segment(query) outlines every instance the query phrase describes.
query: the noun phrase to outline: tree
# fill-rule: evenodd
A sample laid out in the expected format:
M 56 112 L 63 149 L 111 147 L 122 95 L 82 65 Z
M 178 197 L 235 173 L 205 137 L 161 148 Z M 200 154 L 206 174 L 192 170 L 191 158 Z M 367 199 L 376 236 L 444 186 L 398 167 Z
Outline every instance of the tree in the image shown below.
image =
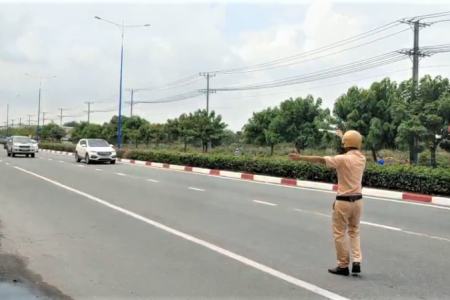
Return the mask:
M 369 89 L 361 89 L 355 86 L 348 89 L 347 93 L 338 98 L 334 106 L 333 112 L 340 123 L 345 123 L 344 130 L 356 130 L 360 132 L 364 138 L 364 145 L 366 149 L 370 149 L 374 161 L 377 161 L 377 152 L 382 149 L 387 148 L 395 148 L 395 138 L 397 134 L 396 126 L 393 124 L 394 119 L 391 114 L 391 109 L 392 103 L 396 98 L 397 84 L 387 78 L 379 82 L 373 83 Z
M 75 127 L 79 126 L 79 123 L 75 121 L 69 121 L 71 122 L 67 122 L 63 124 L 63 126 L 68 127 Z
M 320 145 L 322 135 L 319 131 L 318 125 L 322 120 L 324 116 L 324 110 L 321 108 L 322 102 L 321 98 L 314 99 L 313 95 L 309 95 L 305 98 L 296 98 L 295 100 L 291 98 L 281 103 L 278 114 L 269 126 L 270 138 L 273 142 L 278 141 L 292 142 L 296 149 L 299 151 L 309 147 L 311 148 Z
M 51 123 L 41 127 L 40 137 L 45 140 L 47 139 L 54 140 L 60 141 L 66 134 L 65 130 L 56 124 L 52 123 Z
M 200 110 L 200 109 L 192 113 L 190 113 L 188 117 L 192 132 L 194 134 L 194 138 L 202 142 L 203 152 L 207 151 L 206 143 L 209 141 L 213 142 L 221 139 L 227 126 L 222 120 L 222 115 L 216 115 L 214 111 L 209 112 L 209 115 L 206 110 Z
M 270 155 L 273 155 L 274 147 L 279 141 L 269 132 L 269 128 L 273 120 L 277 117 L 279 113 L 279 109 L 277 107 L 273 108 L 270 107 L 259 112 L 254 112 L 252 117 L 248 120 L 247 124 L 244 125 L 242 135 L 244 142 L 258 145 L 263 146 L 270 146 Z
M 102 138 L 102 131 L 103 129 L 101 125 L 100 124 L 96 124 L 90 123 L 85 126 L 84 127 L 82 131 L 82 138 L 91 139 L 95 139 Z

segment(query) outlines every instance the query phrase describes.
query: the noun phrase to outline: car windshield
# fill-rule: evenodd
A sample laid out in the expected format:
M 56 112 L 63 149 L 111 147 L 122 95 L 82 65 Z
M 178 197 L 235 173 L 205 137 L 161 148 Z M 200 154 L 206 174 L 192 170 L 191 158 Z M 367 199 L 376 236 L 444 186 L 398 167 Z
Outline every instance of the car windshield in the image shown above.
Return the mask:
M 91 147 L 110 147 L 110 145 L 104 140 L 88 140 L 88 146 Z
M 26 137 L 17 137 L 13 139 L 14 143 L 32 143 L 31 139 Z

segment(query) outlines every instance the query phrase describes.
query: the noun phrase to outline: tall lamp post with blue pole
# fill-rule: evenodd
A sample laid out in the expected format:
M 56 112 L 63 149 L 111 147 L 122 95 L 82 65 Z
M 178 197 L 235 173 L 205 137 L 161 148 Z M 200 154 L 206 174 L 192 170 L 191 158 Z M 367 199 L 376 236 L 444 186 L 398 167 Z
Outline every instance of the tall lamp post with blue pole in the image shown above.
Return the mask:
M 119 104 L 118 119 L 117 142 L 117 146 L 120 150 L 121 146 L 121 134 L 122 108 L 122 97 L 123 75 L 123 65 L 124 43 L 124 36 L 125 28 L 138 27 L 147 27 L 151 25 L 149 24 L 135 25 L 125 25 L 123 21 L 122 24 L 120 24 L 95 16 L 96 19 L 109 23 L 118 27 L 121 31 L 121 49 L 120 72 L 120 76 L 119 99 Z
M 23 74 L 29 76 L 36 78 L 37 79 L 39 79 L 39 85 L 38 104 L 38 115 L 36 133 L 36 139 L 39 143 L 40 129 L 40 123 L 41 105 L 41 94 L 42 84 L 42 80 L 49 79 L 53 79 L 57 77 L 58 76 L 51 76 L 47 77 L 37 76 L 26 73 Z

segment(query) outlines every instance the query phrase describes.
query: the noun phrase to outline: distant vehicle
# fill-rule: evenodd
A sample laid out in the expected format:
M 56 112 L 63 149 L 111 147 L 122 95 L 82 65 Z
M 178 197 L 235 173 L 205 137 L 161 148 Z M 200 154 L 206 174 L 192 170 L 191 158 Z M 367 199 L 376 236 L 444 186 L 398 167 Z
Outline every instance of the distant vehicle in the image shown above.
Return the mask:
M 15 157 L 17 154 L 22 155 L 26 155 L 26 157 L 30 157 L 30 155 L 33 159 L 35 157 L 36 149 L 32 141 L 29 137 L 23 136 L 11 136 L 7 141 L 7 155 L 10 156 Z
M 116 152 L 110 144 L 106 141 L 101 139 L 81 139 L 78 143 L 75 150 L 75 158 L 76 162 L 81 162 L 79 161 L 84 160 L 86 164 L 90 164 L 93 162 L 108 162 L 112 164 L 116 163 L 117 156 Z
M 35 149 L 36 154 L 39 150 L 38 142 L 36 140 L 32 139 L 31 140 L 35 148 Z

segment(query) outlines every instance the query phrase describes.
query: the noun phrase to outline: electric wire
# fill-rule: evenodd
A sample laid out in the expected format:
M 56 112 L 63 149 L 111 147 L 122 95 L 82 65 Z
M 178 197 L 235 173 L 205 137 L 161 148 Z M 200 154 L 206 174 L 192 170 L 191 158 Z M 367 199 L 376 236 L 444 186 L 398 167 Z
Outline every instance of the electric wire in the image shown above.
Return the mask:
M 394 52 L 388 53 L 359 61 L 328 69 L 307 74 L 283 79 L 260 83 L 229 87 L 219 88 L 214 88 L 214 90 L 219 91 L 247 90 L 252 89 L 256 89 L 271 88 L 307 82 L 325 79 L 338 76 L 366 70 L 401 61 L 407 59 L 406 55 Z
M 345 52 L 351 50 L 366 46 L 387 38 L 397 35 L 404 32 L 409 31 L 409 29 L 405 29 L 394 33 L 365 43 L 331 53 L 316 57 L 314 57 L 309 59 L 281 65 L 277 65 L 265 68 L 258 69 L 244 70 L 240 72 L 236 72 L 228 73 L 230 72 L 222 73 L 220 74 L 225 74 L 230 75 L 228 74 L 246 73 L 251 72 L 264 71 L 278 68 L 290 66 L 294 65 L 313 61 L 319 59 L 328 57 Z M 325 52 L 323 51 L 319 51 L 316 53 Z

